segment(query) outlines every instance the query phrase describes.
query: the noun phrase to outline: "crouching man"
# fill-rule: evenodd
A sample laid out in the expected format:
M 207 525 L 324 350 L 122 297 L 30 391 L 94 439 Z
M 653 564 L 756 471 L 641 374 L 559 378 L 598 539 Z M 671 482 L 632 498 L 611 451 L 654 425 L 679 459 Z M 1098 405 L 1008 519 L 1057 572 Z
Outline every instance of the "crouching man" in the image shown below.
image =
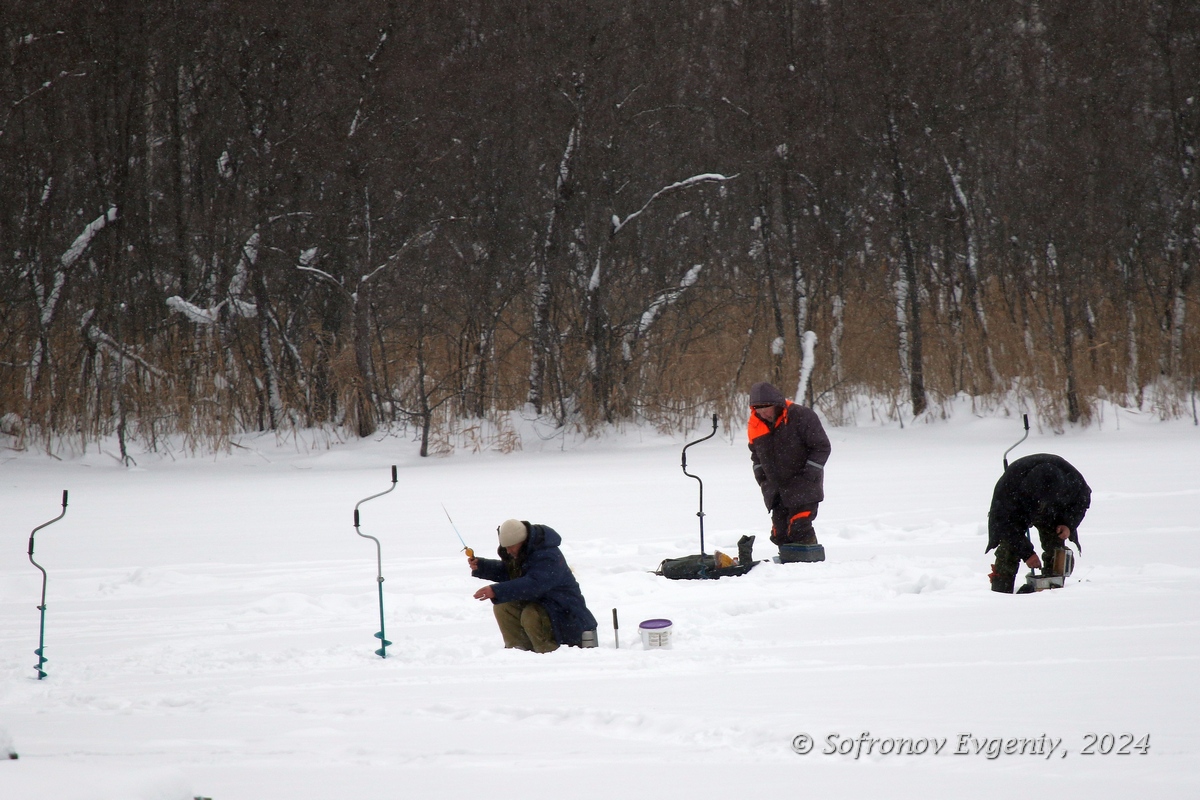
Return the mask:
M 1050 567 L 1055 549 L 1063 548 L 1068 540 L 1079 546 L 1078 529 L 1090 504 L 1091 490 L 1080 472 L 1063 458 L 1049 454 L 1035 454 L 1018 459 L 1008 467 L 996 485 L 989 513 L 989 537 L 986 552 L 995 549 L 995 560 L 990 577 L 992 591 L 1012 594 L 1020 561 L 1032 569 L 1042 568 L 1043 564 L 1029 538 L 1030 527 L 1037 528 L 1044 559 Z
M 561 535 L 547 526 L 511 519 L 499 525 L 499 559 L 469 558 L 468 562 L 474 577 L 494 582 L 473 594 L 477 600 L 490 600 L 506 647 L 543 653 L 553 651 L 563 644 L 581 646 L 586 631 L 594 644 L 597 621 L 588 609 L 579 587 L 560 549 Z

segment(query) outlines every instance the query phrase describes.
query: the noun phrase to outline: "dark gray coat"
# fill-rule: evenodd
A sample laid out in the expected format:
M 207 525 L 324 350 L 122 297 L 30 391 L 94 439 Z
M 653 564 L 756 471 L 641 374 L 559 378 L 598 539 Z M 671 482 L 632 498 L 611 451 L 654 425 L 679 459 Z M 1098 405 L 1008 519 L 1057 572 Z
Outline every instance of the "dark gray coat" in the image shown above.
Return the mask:
M 990 551 L 1005 540 L 1009 541 L 1020 559 L 1024 560 L 1036 552 L 1026 535 L 1031 526 L 1049 532 L 1061 524 L 1070 527 L 1070 540 L 1079 546 L 1077 529 L 1090 505 L 1091 490 L 1080 472 L 1060 456 L 1049 454 L 1035 454 L 1013 461 L 996 484 L 989 513 L 989 538 L 985 552 Z
M 785 509 L 793 509 L 817 503 L 824 499 L 823 488 L 824 466 L 831 454 L 831 444 L 816 413 L 808 408 L 786 400 L 780 391 L 768 382 L 753 385 L 751 392 L 751 404 L 772 403 L 778 408 L 775 423 L 768 424 L 752 410 L 749 422 L 748 433 L 754 476 L 760 487 L 766 507 L 770 509 L 781 503 Z

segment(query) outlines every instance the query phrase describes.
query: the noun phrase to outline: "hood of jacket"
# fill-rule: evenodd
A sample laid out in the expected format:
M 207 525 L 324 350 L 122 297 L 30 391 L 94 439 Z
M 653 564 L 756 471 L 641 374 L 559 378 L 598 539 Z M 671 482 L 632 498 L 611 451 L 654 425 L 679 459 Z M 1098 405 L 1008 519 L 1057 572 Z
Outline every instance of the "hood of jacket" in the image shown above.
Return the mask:
M 786 404 L 786 398 L 780 390 L 770 383 L 766 382 L 759 382 L 752 385 L 749 397 L 749 404 L 752 406 L 769 404 L 782 407 Z
M 528 553 L 545 548 L 560 547 L 563 538 L 554 530 L 543 525 L 526 523 L 529 528 L 529 535 L 515 559 L 519 562 L 524 560 Z M 505 547 L 499 546 L 498 551 L 501 560 L 507 563 L 514 560 Z

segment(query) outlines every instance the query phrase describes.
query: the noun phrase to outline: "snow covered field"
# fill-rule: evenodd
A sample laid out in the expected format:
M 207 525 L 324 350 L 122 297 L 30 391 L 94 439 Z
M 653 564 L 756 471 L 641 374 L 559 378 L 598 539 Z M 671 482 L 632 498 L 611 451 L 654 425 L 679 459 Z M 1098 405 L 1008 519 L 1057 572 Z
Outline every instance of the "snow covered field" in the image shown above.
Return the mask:
M 674 583 L 648 573 L 661 559 L 698 551 L 697 484 L 680 471 L 680 440 L 635 431 L 580 443 L 552 440 L 511 455 L 482 453 L 419 460 L 414 443 L 394 437 L 304 452 L 272 438 L 244 439 L 233 455 L 201 458 L 142 455 L 132 470 L 97 452 L 65 460 L 0 450 L 0 723 L 21 758 L 0 762 L 0 798 L 7 800 L 237 800 L 483 796 L 496 798 L 731 797 L 1200 797 L 1200 428 L 1109 411 L 1103 427 L 1058 436 L 1036 430 L 1011 456 L 1055 451 L 1079 467 L 1095 491 L 1080 534 L 1084 550 L 1067 590 L 1006 597 L 988 591 L 984 520 L 1003 452 L 1022 433 L 1018 420 L 962 416 L 946 424 L 828 429 L 834 447 L 817 528 L 829 561 L 811 565 L 761 565 L 744 578 Z M 490 554 L 498 522 L 513 516 L 553 526 L 600 626 L 598 650 L 565 649 L 543 656 L 502 650 L 489 605 L 470 598 L 475 588 L 441 503 L 472 547 Z M 734 554 L 741 534 L 756 533 L 758 558 L 774 554 L 741 430 L 689 449 L 688 469 L 704 479 L 707 545 Z M 374 545 L 353 532 L 354 503 L 389 487 L 392 463 L 400 468 L 396 491 L 362 506 L 362 530 L 382 539 L 389 658 L 379 659 Z M 40 575 L 25 555 L 30 529 L 58 514 L 62 489 L 71 491 L 65 519 L 37 533 L 35 558 L 48 569 L 45 681 L 35 680 Z M 674 620 L 675 648 L 645 652 L 637 638 L 637 622 L 655 616 Z M 812 738 L 812 751 L 802 756 L 791 745 L 801 733 Z M 614 649 L 612 608 L 620 612 L 621 649 Z

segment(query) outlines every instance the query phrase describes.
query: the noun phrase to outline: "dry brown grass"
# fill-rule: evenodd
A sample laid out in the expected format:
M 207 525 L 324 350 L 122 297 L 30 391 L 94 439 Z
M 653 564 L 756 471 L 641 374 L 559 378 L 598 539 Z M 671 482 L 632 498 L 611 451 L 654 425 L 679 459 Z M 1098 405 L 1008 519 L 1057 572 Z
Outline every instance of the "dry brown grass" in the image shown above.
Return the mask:
M 7 447 L 79 450 L 114 433 L 151 449 L 168 446 L 194 452 L 228 449 L 238 433 L 265 428 L 265 392 L 258 340 L 247 320 L 222 331 L 186 325 L 154 340 L 124 344 L 160 374 L 84 342 L 78 330 L 62 324 L 51 331 L 48 366 L 30 399 L 23 386 L 33 345 L 27 336 L 11 335 L 0 370 L 0 410 Z M 606 394 L 597 396 L 578 320 L 558 344 L 547 384 L 545 414 L 586 432 L 601 430 L 608 414 L 617 424 L 644 423 L 673 432 L 706 426 L 708 414 L 717 413 L 729 429 L 745 420 L 744 395 L 752 381 L 775 379 L 790 396 L 798 376 L 801 353 L 790 332 L 778 376 L 770 349 L 775 329 L 760 305 L 715 292 L 692 305 L 668 308 L 625 364 L 614 341 Z M 500 321 L 486 354 L 467 346 L 449 319 L 419 342 L 411 327 L 389 327 L 372 345 L 379 391 L 371 399 L 383 427 L 418 429 L 422 407 L 417 355 L 424 357 L 424 394 L 430 411 L 430 452 L 493 449 L 508 452 L 521 445 L 504 412 L 523 408 L 528 390 L 528 309 L 514 305 Z M 1010 298 L 994 279 L 983 286 L 990 343 L 1002 384 L 994 386 L 986 371 L 981 327 L 964 307 L 956 317 L 936 293 L 927 297 L 923 328 L 925 379 L 932 419 L 945 414 L 954 398 L 969 397 L 979 414 L 1000 408 L 1035 414 L 1042 424 L 1059 431 L 1069 424 L 1062 308 L 1037 290 Z M 1143 293 L 1136 301 L 1137 373 L 1132 382 L 1127 311 L 1123 297 L 1103 292 L 1098 278 L 1088 306 L 1077 300 L 1072 344 L 1081 424 L 1088 424 L 1098 401 L 1141 407 L 1163 417 L 1194 416 L 1194 381 L 1162 374 L 1169 345 L 1160 302 Z M 847 289 L 840 381 L 834 377 L 830 343 L 833 321 L 827 295 L 814 297 L 810 326 L 818 335 L 817 362 L 810 382 L 813 401 L 833 424 L 847 424 L 864 415 L 887 420 L 911 416 L 898 353 L 894 302 L 886 269 L 880 268 Z M 357 365 L 347 339 L 312 332 L 297 349 L 298 362 L 278 343 L 273 351 L 286 413 L 280 427 L 356 429 Z M 1200 332 L 1193 286 L 1188 328 L 1184 331 L 1182 376 L 1199 374 Z M 1022 299 L 1034 348 L 1027 349 Z M 467 380 L 481 371 L 487 378 L 481 388 Z M 465 388 L 485 396 L 467 402 Z M 483 402 L 484 419 L 474 411 Z

